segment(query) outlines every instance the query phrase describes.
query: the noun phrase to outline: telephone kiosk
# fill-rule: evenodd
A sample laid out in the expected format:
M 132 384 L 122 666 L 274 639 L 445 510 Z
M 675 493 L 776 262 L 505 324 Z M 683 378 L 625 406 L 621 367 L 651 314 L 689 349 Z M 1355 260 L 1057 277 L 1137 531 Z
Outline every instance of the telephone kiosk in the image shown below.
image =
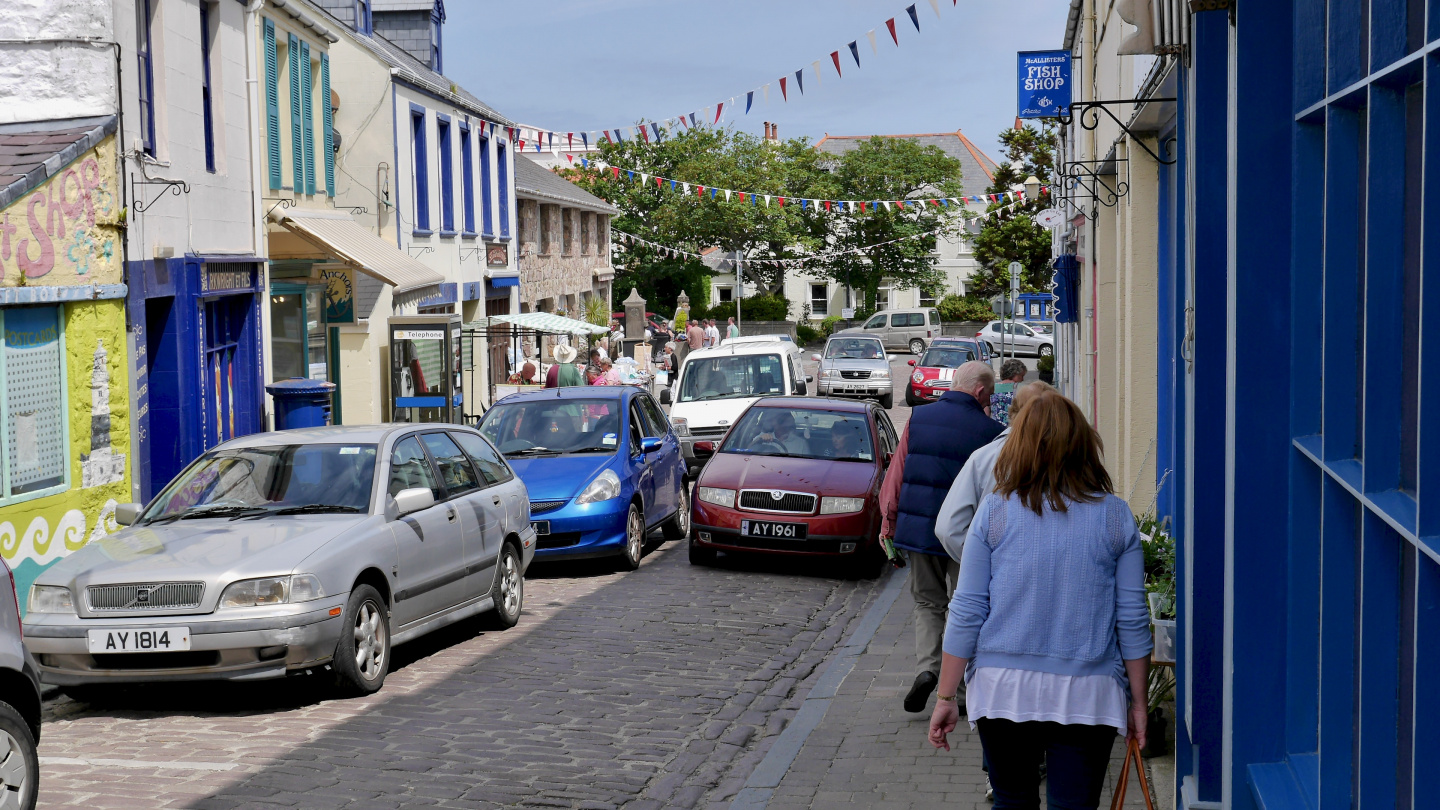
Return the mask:
M 463 419 L 462 351 L 461 342 L 462 324 L 459 314 L 395 316 L 389 319 L 392 421 L 415 423 L 461 423 Z

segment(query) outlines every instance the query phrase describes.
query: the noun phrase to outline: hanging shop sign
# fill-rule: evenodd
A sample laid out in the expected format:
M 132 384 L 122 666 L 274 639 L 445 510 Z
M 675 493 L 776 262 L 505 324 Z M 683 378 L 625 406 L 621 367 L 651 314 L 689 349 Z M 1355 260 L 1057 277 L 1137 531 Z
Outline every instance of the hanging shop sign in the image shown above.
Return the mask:
M 487 266 L 492 268 L 499 267 L 508 267 L 509 263 L 508 256 L 508 247 L 504 244 L 491 244 L 486 247 L 486 260 Z
M 1072 99 L 1071 68 L 1071 53 L 1066 50 L 1018 52 L 1018 118 L 1051 118 L 1060 116 L 1068 109 Z

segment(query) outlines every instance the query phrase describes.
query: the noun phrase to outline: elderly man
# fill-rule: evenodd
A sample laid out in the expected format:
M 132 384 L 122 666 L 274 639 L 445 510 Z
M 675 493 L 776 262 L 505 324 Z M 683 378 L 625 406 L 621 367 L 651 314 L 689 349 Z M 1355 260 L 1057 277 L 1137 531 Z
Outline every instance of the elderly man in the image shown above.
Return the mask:
M 948 605 L 958 579 L 959 563 L 950 557 L 935 535 L 936 518 L 951 486 L 972 454 L 989 443 L 1001 432 L 1001 426 L 984 413 L 995 385 L 994 371 L 982 361 L 969 361 L 956 370 L 951 389 L 932 404 L 913 410 L 885 476 L 880 502 L 882 514 L 881 538 L 891 538 L 895 547 L 904 550 L 912 571 L 909 578 L 915 606 L 917 675 L 903 702 L 908 712 L 923 712 L 937 684 Z

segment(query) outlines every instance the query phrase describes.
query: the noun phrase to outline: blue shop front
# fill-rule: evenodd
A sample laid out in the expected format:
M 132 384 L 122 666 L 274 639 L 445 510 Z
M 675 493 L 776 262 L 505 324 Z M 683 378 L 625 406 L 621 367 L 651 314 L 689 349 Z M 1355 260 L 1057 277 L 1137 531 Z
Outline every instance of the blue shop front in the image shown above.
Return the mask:
M 262 320 L 264 261 L 254 257 L 188 257 L 129 262 L 129 316 L 135 339 L 136 402 L 135 473 L 145 502 L 196 457 L 222 441 L 265 430 Z

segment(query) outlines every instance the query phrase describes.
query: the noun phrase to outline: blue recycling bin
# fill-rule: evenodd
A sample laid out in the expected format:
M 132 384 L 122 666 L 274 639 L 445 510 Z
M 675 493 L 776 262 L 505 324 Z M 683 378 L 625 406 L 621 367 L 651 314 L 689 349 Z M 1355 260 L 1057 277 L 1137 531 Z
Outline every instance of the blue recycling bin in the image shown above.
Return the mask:
M 330 382 L 297 377 L 266 385 L 265 390 L 273 397 L 275 414 L 275 429 L 282 430 L 325 426 L 331 424 L 332 396 L 336 385 Z

